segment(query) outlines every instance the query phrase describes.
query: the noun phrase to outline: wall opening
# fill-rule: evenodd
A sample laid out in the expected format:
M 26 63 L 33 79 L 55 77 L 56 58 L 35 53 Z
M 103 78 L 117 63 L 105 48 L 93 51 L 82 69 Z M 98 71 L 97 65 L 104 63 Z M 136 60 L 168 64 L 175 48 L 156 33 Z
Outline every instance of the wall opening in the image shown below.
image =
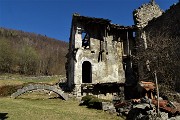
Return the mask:
M 136 32 L 133 32 L 133 38 L 137 37 L 136 36 Z
M 84 61 L 82 65 L 82 83 L 92 83 L 92 70 L 91 63 L 88 61 Z
M 90 47 L 90 37 L 88 33 L 84 32 L 82 32 L 82 47 L 84 47 L 84 49 L 89 49 Z

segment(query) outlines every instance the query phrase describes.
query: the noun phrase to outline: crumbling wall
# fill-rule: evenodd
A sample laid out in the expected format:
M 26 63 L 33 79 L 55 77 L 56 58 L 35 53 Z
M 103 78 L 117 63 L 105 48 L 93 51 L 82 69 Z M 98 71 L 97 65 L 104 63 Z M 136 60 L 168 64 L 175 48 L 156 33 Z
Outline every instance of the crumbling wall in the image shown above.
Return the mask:
M 147 26 L 146 26 L 140 31 L 143 31 L 146 39 L 146 47 L 144 47 L 144 49 L 139 50 L 138 55 L 139 56 L 137 56 L 140 61 L 144 61 L 145 62 L 141 64 L 141 69 L 139 69 L 141 79 L 153 80 L 154 76 L 153 77 L 153 72 L 156 71 L 158 76 L 158 80 L 160 84 L 161 88 L 160 91 L 167 95 L 168 94 L 167 90 L 178 91 L 179 93 L 180 87 L 179 89 L 180 83 L 179 84 L 180 72 L 180 61 L 179 63 L 180 57 L 180 12 L 179 14 L 180 8 L 180 3 L 176 3 L 178 4 L 171 6 L 169 10 L 165 11 L 162 15 L 157 18 L 150 21 Z M 140 42 L 142 39 L 141 37 L 137 37 Z M 143 45 L 143 43 L 142 43 L 137 46 L 139 46 Z
M 153 64 L 149 67 L 156 69 L 157 68 L 159 81 L 162 85 L 171 90 L 176 90 L 180 92 L 180 87 L 179 89 L 180 83 L 177 81 L 180 81 L 180 61 L 179 63 L 180 57 L 180 12 L 179 14 L 180 8 L 180 3 L 177 4 L 172 6 L 171 7 L 171 8 L 165 12 L 162 16 L 155 20 L 150 22 L 148 26 L 145 27 L 146 34 L 147 38 L 148 48 L 150 48 L 153 50 L 149 50 L 150 55 L 156 59 L 151 59 L 150 63 Z
M 147 24 L 148 26 L 148 22 L 155 18 L 159 17 L 160 16 L 161 16 L 163 11 L 160 9 L 159 5 L 158 5 L 153 1 L 150 2 L 146 4 L 143 4 L 142 6 L 137 9 L 136 8 L 133 12 L 133 16 L 135 25 L 139 28 L 144 28 Z
M 150 2 L 146 4 L 143 4 L 142 6 L 137 9 L 133 11 L 133 15 L 135 26 L 138 28 L 136 32 L 136 47 L 137 49 L 136 58 L 138 62 L 138 74 L 139 80 L 146 80 L 147 78 L 147 72 L 143 72 L 147 69 L 144 70 L 144 66 L 146 66 L 146 62 L 143 57 L 142 54 L 144 54 L 145 49 L 147 49 L 147 41 L 146 30 L 145 32 L 144 27 L 148 25 L 149 21 L 150 21 L 157 18 L 162 15 L 163 12 L 157 4 L 153 1 Z
M 82 65 L 84 61 L 88 61 L 91 63 L 92 67 L 92 79 L 93 79 L 92 83 L 97 83 L 116 82 L 124 82 L 124 74 L 122 62 L 122 51 L 121 42 L 119 42 L 113 41 L 113 36 L 110 36 L 106 37 L 106 43 L 105 42 L 98 39 L 96 35 L 99 34 L 96 32 L 105 32 L 103 31 L 94 31 L 94 32 L 90 30 L 94 36 L 95 37 L 90 37 L 90 44 L 91 44 L 89 49 L 86 49 L 81 46 L 82 41 L 81 32 L 76 32 L 75 37 L 75 50 L 76 48 L 78 49 L 76 53 L 75 60 L 76 58 L 75 67 L 75 76 L 74 80 L 75 84 L 82 84 Z M 104 50 L 100 50 L 100 46 L 105 46 L 105 44 L 107 44 L 107 47 L 108 51 L 106 51 L 103 47 L 102 49 Z
M 69 89 L 73 89 L 74 85 L 73 87 L 74 81 L 73 82 L 74 77 L 74 65 L 75 53 L 76 52 L 74 49 L 75 40 L 74 42 L 75 37 L 74 35 L 76 31 L 75 30 L 73 24 L 71 27 L 71 32 L 70 36 L 69 40 L 70 38 L 69 43 L 69 51 L 66 56 L 67 57 L 66 68 L 66 72 L 67 82 Z

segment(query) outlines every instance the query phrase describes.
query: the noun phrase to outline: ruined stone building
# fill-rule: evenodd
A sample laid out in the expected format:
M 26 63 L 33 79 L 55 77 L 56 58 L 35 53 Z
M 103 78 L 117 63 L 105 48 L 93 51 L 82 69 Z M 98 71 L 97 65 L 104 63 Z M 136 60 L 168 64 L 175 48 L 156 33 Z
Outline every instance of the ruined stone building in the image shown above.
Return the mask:
M 106 19 L 89 17 L 81 16 L 78 14 L 74 14 L 73 17 L 71 29 L 70 43 L 69 46 L 68 72 L 67 76 L 68 80 L 68 87 L 73 88 L 77 96 L 82 96 L 82 85 L 98 84 L 109 83 L 109 84 L 116 83 L 125 83 L 125 75 L 126 63 L 124 63 L 123 59 L 132 54 L 134 46 L 134 35 L 133 37 L 134 28 L 129 26 L 121 26 L 114 24 L 112 24 L 110 20 Z
M 153 81 L 154 77 L 152 72 L 156 71 L 159 79 L 160 84 L 168 84 L 170 88 L 176 84 L 176 87 L 172 87 L 173 89 L 180 90 L 179 86 L 180 86 L 179 78 L 180 72 L 180 42 L 180 3 L 175 4 L 167 11 L 163 12 L 157 4 L 152 0 L 148 3 L 143 5 L 137 9 L 133 11 L 133 14 L 135 25 L 131 26 L 121 26 L 116 24 L 112 24 L 110 20 L 106 19 L 82 16 L 78 14 L 73 15 L 70 38 L 69 47 L 68 60 L 66 68 L 67 70 L 67 75 L 68 87 L 74 91 L 75 96 L 82 96 L 85 88 L 90 85 L 98 86 L 99 87 L 88 88 L 93 90 L 97 89 L 97 94 L 101 93 L 99 88 L 101 87 L 108 93 L 110 89 L 108 86 L 112 85 L 114 89 L 116 84 L 118 89 L 120 87 L 125 87 L 124 91 L 131 96 L 133 96 L 132 90 L 133 92 L 132 86 L 136 87 L 135 86 L 138 80 Z M 106 85 L 103 87 L 101 86 Z

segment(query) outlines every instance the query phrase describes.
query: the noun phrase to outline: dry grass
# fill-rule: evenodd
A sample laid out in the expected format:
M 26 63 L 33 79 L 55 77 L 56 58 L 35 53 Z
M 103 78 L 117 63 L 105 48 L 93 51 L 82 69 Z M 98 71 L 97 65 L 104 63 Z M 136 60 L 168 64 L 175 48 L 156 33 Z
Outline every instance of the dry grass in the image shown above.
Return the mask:
M 22 85 L 24 82 L 17 80 L 0 80 L 0 86 L 14 85 Z
M 66 78 L 63 76 L 46 76 L 34 77 L 26 76 L 16 75 L 10 74 L 6 74 L 4 75 L 0 75 L 0 86 L 15 85 L 20 85 L 30 83 L 41 83 L 52 84 L 50 85 L 55 84 L 60 81 L 60 80 Z

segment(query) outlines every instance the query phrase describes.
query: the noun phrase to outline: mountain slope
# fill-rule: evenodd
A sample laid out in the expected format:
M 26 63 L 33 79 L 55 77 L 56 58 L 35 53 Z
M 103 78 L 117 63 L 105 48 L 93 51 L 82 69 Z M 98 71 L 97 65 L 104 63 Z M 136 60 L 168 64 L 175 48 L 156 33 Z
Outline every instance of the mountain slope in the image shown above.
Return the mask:
M 50 75 L 61 74 L 65 74 L 65 68 L 66 56 L 68 49 L 68 43 L 61 41 L 37 34 L 26 32 L 21 31 L 2 28 L 0 28 L 0 73 L 15 73 L 31 75 Z

